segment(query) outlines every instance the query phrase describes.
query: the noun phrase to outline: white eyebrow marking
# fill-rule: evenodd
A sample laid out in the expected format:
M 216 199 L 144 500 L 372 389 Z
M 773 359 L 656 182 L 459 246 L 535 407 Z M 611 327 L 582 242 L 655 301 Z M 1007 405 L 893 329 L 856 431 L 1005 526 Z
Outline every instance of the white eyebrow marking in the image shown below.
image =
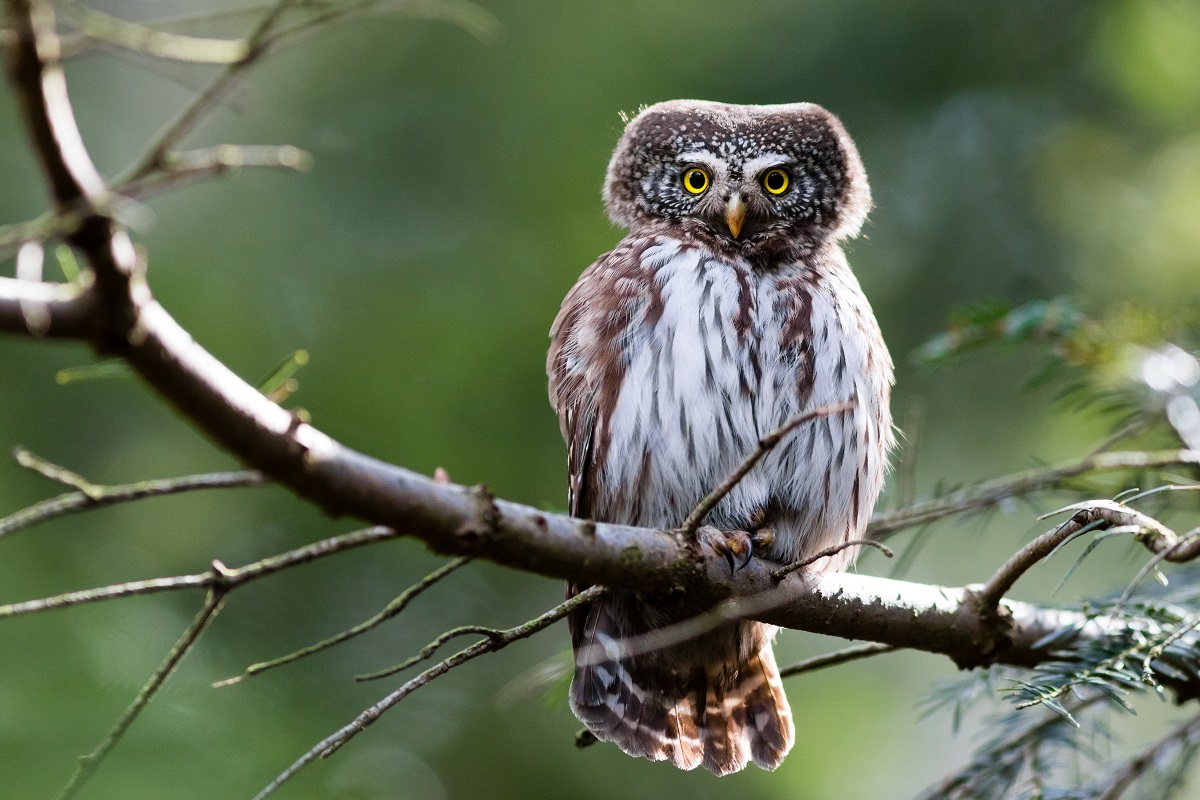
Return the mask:
M 791 159 L 782 153 L 767 152 L 747 161 L 744 166 L 744 174 L 749 177 L 756 177 L 762 172 L 770 168 L 784 165 L 790 163 Z
M 725 175 L 729 169 L 726 161 L 706 151 L 691 151 L 679 154 L 676 160 L 680 162 L 689 163 L 698 163 L 708 167 L 714 175 L 718 174 Z

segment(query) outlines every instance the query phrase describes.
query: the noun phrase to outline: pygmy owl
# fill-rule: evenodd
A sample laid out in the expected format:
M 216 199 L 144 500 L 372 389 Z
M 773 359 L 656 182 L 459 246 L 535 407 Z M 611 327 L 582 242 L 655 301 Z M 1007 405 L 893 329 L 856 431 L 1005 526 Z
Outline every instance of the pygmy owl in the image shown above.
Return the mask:
M 603 195 L 608 215 L 630 234 L 585 270 L 567 296 L 552 328 L 548 361 L 549 393 L 568 447 L 570 512 L 577 517 L 655 528 L 677 528 L 694 506 L 753 451 L 761 437 L 809 409 L 848 402 L 848 408 L 799 427 L 773 449 L 716 507 L 706 521 L 714 528 L 751 537 L 759 556 L 787 564 L 862 534 L 884 480 L 893 434 L 888 402 L 894 369 L 875 318 L 838 243 L 858 232 L 870 207 L 870 192 L 861 158 L 839 119 L 814 104 L 743 106 L 675 100 L 647 107 L 629 122 L 609 164 Z M 794 725 L 772 651 L 775 628 L 753 621 L 731 622 L 690 641 L 651 649 L 623 647 L 623 641 L 678 621 L 693 610 L 626 591 L 612 593 L 571 620 L 576 659 L 570 707 L 594 735 L 633 755 L 726 775 L 752 762 L 768 770 L 778 766 L 794 742 Z M 841 570 L 853 556 L 848 549 L 813 565 L 815 570 Z

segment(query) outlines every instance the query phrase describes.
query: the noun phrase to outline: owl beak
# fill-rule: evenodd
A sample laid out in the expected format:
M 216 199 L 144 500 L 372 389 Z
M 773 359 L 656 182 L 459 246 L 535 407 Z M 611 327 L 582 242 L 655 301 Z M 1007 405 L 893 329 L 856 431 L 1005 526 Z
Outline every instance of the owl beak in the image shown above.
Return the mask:
M 728 200 L 725 207 L 725 220 L 730 231 L 734 238 L 738 237 L 743 226 L 747 211 L 747 206 L 740 194 L 734 193 Z

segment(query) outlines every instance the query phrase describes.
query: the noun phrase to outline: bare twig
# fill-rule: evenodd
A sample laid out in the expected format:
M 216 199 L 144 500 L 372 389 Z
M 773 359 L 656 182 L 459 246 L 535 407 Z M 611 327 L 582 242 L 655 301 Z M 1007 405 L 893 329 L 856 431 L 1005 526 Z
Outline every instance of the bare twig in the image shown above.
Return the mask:
M 245 37 L 241 56 L 227 65 L 176 117 L 156 138 L 154 142 L 127 173 L 115 182 L 119 184 L 139 180 L 167 166 L 168 155 L 182 139 L 186 137 L 237 80 L 267 52 L 266 43 L 284 13 L 296 0 L 278 0 L 261 18 L 250 33 Z
M 486 638 L 455 654 L 424 671 L 375 704 L 363 711 L 352 721 L 318 743 L 303 755 L 255 796 L 254 800 L 261 800 L 271 794 L 306 765 L 317 759 L 329 756 L 411 693 L 458 666 L 481 655 L 499 650 L 516 641 L 529 637 L 568 615 L 574 610 L 592 602 L 606 591 L 604 587 L 593 586 L 536 618 L 514 628 L 496 632 L 497 635 Z
M 310 31 L 329 26 L 334 22 L 382 10 L 407 12 L 415 15 L 452 22 L 485 38 L 495 31 L 496 20 L 473 4 L 448 0 L 430 2 L 423 0 L 409 0 L 405 2 L 370 0 L 318 9 L 296 24 L 286 24 L 285 15 L 290 9 L 303 7 L 299 0 L 281 0 L 267 9 L 253 29 L 243 40 L 244 52 L 240 58 L 232 62 L 197 95 L 158 136 L 145 153 L 116 183 L 120 184 L 145 178 L 166 165 L 169 153 L 192 131 L 249 69 L 275 48 Z
M 818 407 L 795 417 L 760 439 L 754 451 L 715 488 L 699 502 L 682 524 L 681 530 L 685 537 L 693 536 L 706 517 L 720 502 L 783 438 L 800 426 L 815 419 L 850 410 L 855 406 L 852 401 Z
M 1168 734 L 1141 753 L 1127 762 L 1106 779 L 1104 791 L 1097 795 L 1097 800 L 1117 800 L 1149 769 L 1160 762 L 1170 751 L 1190 742 L 1196 742 L 1200 737 L 1200 714 L 1188 719 Z
M 1092 500 L 1067 506 L 1055 512 L 1076 511 L 1071 523 L 1083 525 L 1096 523 L 1105 527 L 1132 527 L 1139 531 L 1134 537 L 1153 553 L 1172 563 L 1180 563 L 1192 560 L 1200 555 L 1200 528 L 1181 536 L 1150 516 L 1123 504 L 1108 500 Z
M 989 612 L 994 612 L 1001 600 L 1020 577 L 1033 566 L 1048 556 L 1067 540 L 1083 530 L 1095 528 L 1095 524 L 1089 520 L 1074 517 L 1043 534 L 1027 544 L 1003 564 L 984 585 L 978 594 L 982 608 Z
M 242 674 L 213 683 L 214 687 L 221 687 L 233 684 L 266 671 L 289 663 L 337 645 L 368 631 L 401 613 L 413 600 L 427 589 L 471 561 L 470 557 L 461 557 L 443 565 L 400 594 L 378 613 L 369 619 L 341 633 L 317 643 L 272 660 L 250 665 Z
M 96 500 L 100 494 L 100 488 L 80 475 L 61 466 L 42 458 L 22 447 L 16 447 L 13 451 L 14 460 L 22 467 L 30 470 L 54 482 L 76 489 L 85 495 L 91 500 Z
M 113 192 L 122 196 L 141 199 L 197 181 L 217 177 L 228 172 L 244 168 L 270 168 L 306 172 L 311 166 L 313 157 L 307 152 L 291 145 L 275 146 L 244 146 L 226 144 L 200 150 L 168 154 L 158 169 L 146 175 L 117 184 L 113 188 Z
M 849 548 L 866 546 L 874 548 L 883 553 L 885 557 L 891 558 L 895 555 L 892 550 L 879 542 L 865 539 L 852 539 L 826 548 L 805 559 L 777 568 L 772 574 L 773 580 L 780 581 L 788 575 L 801 570 L 820 560 L 837 554 Z
M 786 677 L 801 674 L 868 658 L 873 656 L 896 651 L 898 647 L 873 643 L 866 643 L 842 649 L 838 651 L 809 658 L 780 669 L 780 677 Z
M 172 32 L 118 18 L 83 6 L 78 3 L 65 4 L 66 15 L 85 39 L 163 59 L 194 63 L 223 64 L 233 63 L 245 57 L 247 45 L 246 41 L 191 36 Z
M 157 479 L 128 484 L 107 486 L 94 484 L 76 476 L 89 488 L 63 494 L 40 502 L 0 519 L 0 538 L 15 532 L 55 518 L 82 511 L 147 498 L 171 495 L 205 489 L 262 486 L 270 482 L 262 473 L 255 471 L 233 471 L 192 475 L 169 479 Z
M 227 594 L 242 584 L 270 575 L 285 569 L 376 542 L 397 538 L 401 535 L 394 530 L 381 526 L 368 528 L 329 538 L 233 569 L 218 571 L 214 568 L 201 573 L 131 582 L 67 593 L 45 598 L 0 606 L 0 619 L 106 600 L 161 592 L 222 586 Z
M 58 800 L 68 800 L 76 795 L 96 771 L 110 751 L 119 741 L 141 712 L 191 649 L 219 611 L 226 594 L 225 588 L 219 585 L 212 585 L 209 590 L 205 603 L 190 625 L 171 649 L 165 659 L 139 692 L 133 701 L 103 739 L 91 753 L 80 758 L 76 771 L 68 784 L 58 795 Z M 219 562 L 214 561 L 213 572 L 220 575 L 223 569 Z
M 38 338 L 88 338 L 93 326 L 91 298 L 83 287 L 65 284 L 26 281 L 0 276 L 0 331 L 8 331 Z M 41 319 L 45 324 L 31 326 L 28 311 L 32 306 L 38 308 Z
M 374 672 L 356 676 L 356 680 L 362 682 L 376 680 L 396 674 L 431 658 L 446 643 L 456 638 L 469 635 L 479 635 L 484 636 L 485 640 L 503 638 L 505 631 L 489 627 L 470 625 L 457 627 L 444 632 L 439 635 L 432 641 L 421 649 L 417 654 L 396 665 Z
M 1082 475 L 1103 472 L 1152 469 L 1183 465 L 1200 466 L 1200 453 L 1189 450 L 1166 450 L 1162 451 L 1138 451 L 1096 452 L 1077 460 L 1050 467 L 1034 469 L 989 481 L 951 493 L 945 496 L 887 512 L 875 514 L 868 528 L 870 538 L 883 539 L 897 532 L 951 516 L 992 507 L 1005 500 L 1035 492 L 1060 488 L 1067 482 Z

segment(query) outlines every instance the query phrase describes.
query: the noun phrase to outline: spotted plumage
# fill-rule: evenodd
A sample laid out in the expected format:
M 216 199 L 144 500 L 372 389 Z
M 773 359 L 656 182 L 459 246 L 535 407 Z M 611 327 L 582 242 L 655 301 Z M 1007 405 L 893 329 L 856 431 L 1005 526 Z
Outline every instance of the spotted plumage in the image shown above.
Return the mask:
M 869 188 L 857 151 L 837 118 L 815 105 L 739 106 L 676 100 L 647 108 L 629 123 L 609 166 L 604 195 L 609 216 L 631 231 L 621 243 L 582 273 L 554 323 L 548 363 L 551 396 L 568 449 L 572 515 L 656 528 L 677 527 L 702 497 L 727 476 L 766 434 L 810 408 L 850 401 L 853 407 L 800 427 L 779 444 L 717 506 L 706 521 L 720 530 L 753 532 L 762 545 L 756 554 L 786 564 L 862 534 L 882 484 L 893 436 L 888 405 L 893 367 L 873 314 L 838 244 L 858 231 L 870 206 Z M 753 622 L 730 623 L 687 642 L 630 650 L 624 643 L 695 613 L 683 603 L 647 602 L 633 592 L 617 592 L 571 619 L 577 666 L 570 694 L 571 708 L 595 735 L 633 755 L 726 775 L 752 762 L 768 770 L 777 767 L 794 742 L 794 725 L 772 652 L 773 627 Z M 848 550 L 813 566 L 822 570 L 842 569 L 852 556 Z

